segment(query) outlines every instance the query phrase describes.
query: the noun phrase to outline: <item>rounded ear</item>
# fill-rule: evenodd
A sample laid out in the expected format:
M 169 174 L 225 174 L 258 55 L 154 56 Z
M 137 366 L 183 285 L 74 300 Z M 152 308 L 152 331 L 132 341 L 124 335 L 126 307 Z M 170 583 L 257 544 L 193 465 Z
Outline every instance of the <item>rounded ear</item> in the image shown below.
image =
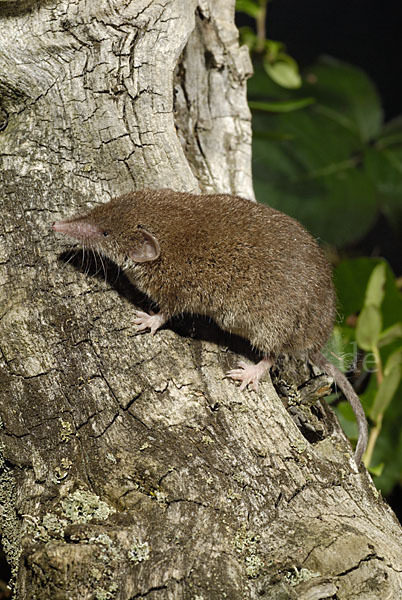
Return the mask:
M 135 241 L 129 253 L 130 258 L 135 262 L 141 263 L 155 260 L 159 257 L 160 253 L 160 248 L 159 243 L 155 236 L 146 230 L 142 228 L 138 230 L 141 239 Z

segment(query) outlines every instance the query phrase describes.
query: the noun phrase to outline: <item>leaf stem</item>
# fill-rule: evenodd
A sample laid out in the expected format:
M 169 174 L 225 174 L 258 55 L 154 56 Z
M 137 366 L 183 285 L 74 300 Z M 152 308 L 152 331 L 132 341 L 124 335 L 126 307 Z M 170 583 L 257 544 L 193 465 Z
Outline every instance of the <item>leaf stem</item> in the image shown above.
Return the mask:
M 376 377 L 378 386 L 382 383 L 383 379 L 383 371 L 381 358 L 378 346 L 376 345 L 372 347 L 372 351 L 374 355 L 375 360 L 377 369 L 376 370 Z
M 383 419 L 383 412 L 378 414 L 378 415 L 374 425 L 371 429 L 367 446 L 363 461 L 368 469 L 371 463 L 374 450 L 376 442 L 381 431 Z M 376 373 L 377 385 L 380 386 L 383 380 L 383 371 L 381 357 L 378 346 L 376 344 L 371 348 L 374 356 L 377 369 L 376 368 Z
M 367 469 L 370 466 L 376 442 L 382 427 L 383 415 L 381 412 L 378 416 L 375 426 L 371 428 L 368 442 L 366 451 L 364 455 L 363 461 Z
M 265 47 L 266 33 L 266 22 L 267 6 L 268 0 L 264 0 L 260 3 L 261 5 L 260 10 L 256 19 L 257 39 L 256 52 L 263 52 Z

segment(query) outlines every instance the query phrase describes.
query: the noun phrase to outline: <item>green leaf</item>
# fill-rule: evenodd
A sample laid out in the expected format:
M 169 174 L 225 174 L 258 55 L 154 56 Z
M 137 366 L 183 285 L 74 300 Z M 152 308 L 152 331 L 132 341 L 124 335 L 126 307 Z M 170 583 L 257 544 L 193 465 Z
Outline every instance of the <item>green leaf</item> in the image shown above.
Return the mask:
M 316 96 L 319 103 L 328 110 L 328 117 L 349 127 L 357 133 L 362 141 L 367 142 L 379 134 L 383 119 L 383 115 L 380 101 L 377 91 L 367 75 L 358 68 L 329 57 L 324 57 L 314 66 L 310 69 L 306 78 L 309 85 L 310 93 Z
M 374 467 L 370 466 L 369 469 L 368 469 L 371 474 L 375 476 L 379 476 L 382 475 L 384 468 L 385 464 L 386 463 L 382 462 L 380 463 Z
M 273 63 L 266 55 L 263 62 L 266 73 L 279 85 L 288 89 L 295 89 L 301 87 L 301 78 L 297 63 L 288 55 L 281 52 Z
M 386 376 L 394 369 L 398 368 L 402 369 L 402 347 L 401 347 L 396 350 L 388 357 L 385 368 L 384 369 L 384 373 Z
M 311 172 L 339 163 L 342 165 L 342 169 L 337 169 L 337 172 L 351 170 L 356 170 L 356 160 L 351 160 L 361 149 L 360 141 L 352 132 L 340 129 L 338 125 L 317 113 L 317 105 L 313 104 L 304 110 L 285 114 L 267 114 L 257 113 L 253 119 L 253 126 L 256 131 L 260 129 L 284 132 L 293 135 L 293 143 L 280 148 L 283 153 L 290 154 L 297 162 L 300 170 L 294 174 L 309 177 Z M 270 97 L 269 102 L 278 100 L 287 102 L 295 99 L 306 98 L 305 94 L 297 95 L 288 91 L 287 97 Z M 344 164 L 349 160 L 348 166 Z
M 337 172 L 337 164 L 333 164 L 329 167 L 333 172 L 323 173 L 319 178 L 318 171 L 314 174 L 306 172 L 302 165 L 302 161 L 307 162 L 310 158 L 307 153 L 303 156 L 294 154 L 293 149 L 298 141 L 289 129 L 287 135 L 292 138 L 280 144 L 263 140 L 255 135 L 253 142 L 253 169 L 256 195 L 259 202 L 265 203 L 286 213 L 302 222 L 313 235 L 337 246 L 342 246 L 363 236 L 373 225 L 377 213 L 377 209 L 373 187 L 361 173 L 355 168 Z M 325 155 L 325 148 L 321 154 Z
M 313 96 L 317 101 L 299 111 L 281 113 L 254 111 L 253 118 L 254 139 L 253 156 L 253 168 L 257 200 L 267 202 L 301 220 L 312 233 L 339 248 L 357 241 L 366 235 L 374 225 L 380 211 L 388 218 L 390 223 L 398 232 L 402 230 L 402 118 L 386 125 L 382 131 L 382 110 L 376 90 L 368 77 L 361 70 L 336 60 L 325 58 L 308 70 L 300 90 L 285 89 L 265 75 L 259 62 L 255 63 L 255 74 L 248 83 L 249 100 L 270 103 L 283 102 L 283 108 L 292 107 L 292 102 Z M 384 324 L 391 325 L 390 319 L 383 308 Z M 262 136 L 257 140 L 258 132 L 264 132 L 266 141 L 263 148 Z M 278 59 L 284 51 L 276 48 Z
M 400 322 L 386 329 L 381 332 L 378 345 L 381 347 L 385 346 L 398 339 L 402 338 L 402 322 Z
M 367 148 L 364 153 L 363 170 L 374 183 L 379 204 L 380 204 L 384 213 L 388 218 L 391 226 L 399 232 L 402 227 L 402 144 L 396 144 L 392 147 L 382 147 L 381 138 L 376 146 Z
M 256 55 L 253 61 L 254 73 L 248 81 L 247 90 L 249 100 L 250 99 L 290 100 L 295 98 L 295 91 L 290 91 L 276 84 L 271 78 L 267 76 L 266 72 L 263 66 L 263 58 Z
M 340 422 L 342 428 L 345 433 L 349 439 L 353 440 L 357 440 L 358 436 L 358 427 L 356 422 L 356 418 L 348 402 L 341 402 L 335 407 L 335 411 Z
M 382 319 L 381 314 L 377 307 L 372 305 L 364 306 L 357 320 L 356 337 L 357 342 L 360 348 L 367 351 L 371 351 L 376 347 L 382 328 Z
M 257 43 L 258 39 L 256 34 L 253 30 L 253 29 L 247 26 L 244 26 L 239 28 L 240 40 L 240 44 L 243 45 L 247 45 L 250 51 L 254 49 Z
M 253 141 L 253 169 L 257 199 L 261 202 L 266 202 L 302 221 L 312 234 L 339 247 L 363 237 L 374 224 L 378 212 L 375 182 L 359 168 L 359 153 L 361 149 L 361 140 L 356 128 L 341 128 L 338 123 L 318 113 L 318 105 L 314 104 L 302 110 L 283 114 L 253 112 L 253 127 L 255 132 L 274 132 L 278 138 L 285 138 L 284 143 L 264 142 L 255 135 Z M 267 78 L 266 95 L 270 102 L 278 100 L 286 102 L 306 97 L 303 88 L 300 93 L 281 90 Z M 259 84 L 249 89 L 250 98 L 262 101 L 263 80 L 257 64 L 256 75 Z
M 378 389 L 378 384 L 374 373 L 371 373 L 368 379 L 367 386 L 363 393 L 359 395 L 360 400 L 367 416 L 370 414 L 370 410 L 373 405 Z
M 314 104 L 315 100 L 314 98 L 302 98 L 289 101 L 264 102 L 258 101 L 249 100 L 249 107 L 253 110 L 257 110 L 261 111 L 268 112 L 280 113 L 289 112 L 301 109 L 312 104 Z
M 326 345 L 324 353 L 327 359 L 339 369 L 343 372 L 346 372 L 350 367 L 354 359 L 353 348 L 351 352 L 347 352 L 348 349 L 344 341 L 342 330 L 339 326 L 335 326 L 331 336 Z
M 292 139 L 292 135 L 284 133 L 271 131 L 259 131 L 254 133 L 254 139 L 266 140 L 271 141 L 283 141 L 290 140 Z
M 402 374 L 402 367 L 399 365 L 390 370 L 388 374 L 384 376 L 383 380 L 379 387 L 370 411 L 370 418 L 375 422 L 377 422 L 378 418 L 383 415 L 391 402 L 400 383 Z
M 365 293 L 370 276 L 375 266 L 385 261 L 377 258 L 360 258 L 346 260 L 340 263 L 334 271 L 334 280 L 338 296 L 341 309 L 345 317 L 359 312 L 364 303 Z M 397 286 L 394 274 L 386 262 L 386 276 L 385 294 L 382 306 L 382 310 L 383 326 L 384 330 L 402 321 L 402 299 L 401 294 Z
M 382 149 L 389 148 L 395 146 L 402 146 L 402 114 L 394 119 L 386 123 L 381 131 L 376 144 L 377 148 Z
M 285 45 L 281 42 L 275 40 L 267 39 L 265 42 L 265 47 L 266 53 L 264 59 L 266 59 L 273 64 L 276 60 L 280 59 L 281 55 L 286 56 L 285 52 Z M 295 64 L 295 60 L 291 59 Z
M 401 482 L 402 464 L 402 432 L 400 426 L 402 419 L 402 403 L 398 402 L 392 402 L 388 408 L 384 418 L 382 430 L 376 444 L 373 456 L 373 464 L 384 462 L 385 466 L 382 475 L 375 478 L 375 483 L 378 489 L 380 489 L 384 495 L 390 494 L 394 486 Z M 402 386 L 399 387 L 398 394 L 402 393 Z
M 364 303 L 365 293 L 370 276 L 376 265 L 380 263 L 380 259 L 364 258 L 352 259 L 342 261 L 336 268 L 334 272 L 334 280 L 339 301 L 344 317 L 354 314 L 360 311 Z
M 261 10 L 259 3 L 253 0 L 236 0 L 236 4 L 235 8 L 237 12 L 242 12 L 256 19 L 259 15 Z
M 371 275 L 367 286 L 365 298 L 365 305 L 371 305 L 380 308 L 383 300 L 385 291 L 386 273 L 386 268 L 385 263 L 379 263 L 374 269 Z

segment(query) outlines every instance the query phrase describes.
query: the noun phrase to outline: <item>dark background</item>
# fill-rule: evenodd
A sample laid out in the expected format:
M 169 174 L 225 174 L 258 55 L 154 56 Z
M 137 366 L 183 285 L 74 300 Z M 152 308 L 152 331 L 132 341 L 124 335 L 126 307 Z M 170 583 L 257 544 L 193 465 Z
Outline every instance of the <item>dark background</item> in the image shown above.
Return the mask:
M 301 70 L 310 65 L 321 55 L 329 55 L 361 68 L 368 74 L 378 91 L 384 112 L 384 120 L 388 121 L 402 114 L 402 2 L 398 0 L 386 0 L 382 2 L 371 0 L 271 0 L 268 5 L 266 38 L 283 42 L 286 46 L 287 51 L 298 63 Z M 382 256 L 389 262 L 396 276 L 402 276 L 402 238 L 390 225 L 383 215 L 379 214 L 378 219 L 373 228 L 362 240 L 346 249 L 351 256 Z M 254 28 L 254 20 L 243 13 L 236 13 L 236 22 L 239 27 L 246 25 Z
M 295 58 L 301 68 L 311 64 L 320 55 L 327 54 L 363 68 L 375 83 L 382 99 L 386 120 L 402 114 L 402 3 L 398 0 L 389 1 L 361 0 L 273 0 L 268 4 L 267 25 L 267 38 L 285 42 L 289 54 Z M 241 13 L 237 13 L 236 21 L 238 25 L 253 25 L 253 20 Z

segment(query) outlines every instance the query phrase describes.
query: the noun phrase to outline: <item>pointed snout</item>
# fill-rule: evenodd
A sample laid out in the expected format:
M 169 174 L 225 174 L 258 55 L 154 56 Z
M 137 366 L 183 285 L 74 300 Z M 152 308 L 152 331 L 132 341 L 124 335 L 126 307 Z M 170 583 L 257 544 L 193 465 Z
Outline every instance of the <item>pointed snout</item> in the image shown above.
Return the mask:
M 74 219 L 73 220 L 57 221 L 52 224 L 52 228 L 55 232 L 64 234 L 79 240 L 94 241 L 102 238 L 102 230 L 98 226 L 83 219 L 78 220 Z
M 56 221 L 51 226 L 54 231 L 62 233 L 65 233 L 65 225 L 66 223 L 62 221 Z

